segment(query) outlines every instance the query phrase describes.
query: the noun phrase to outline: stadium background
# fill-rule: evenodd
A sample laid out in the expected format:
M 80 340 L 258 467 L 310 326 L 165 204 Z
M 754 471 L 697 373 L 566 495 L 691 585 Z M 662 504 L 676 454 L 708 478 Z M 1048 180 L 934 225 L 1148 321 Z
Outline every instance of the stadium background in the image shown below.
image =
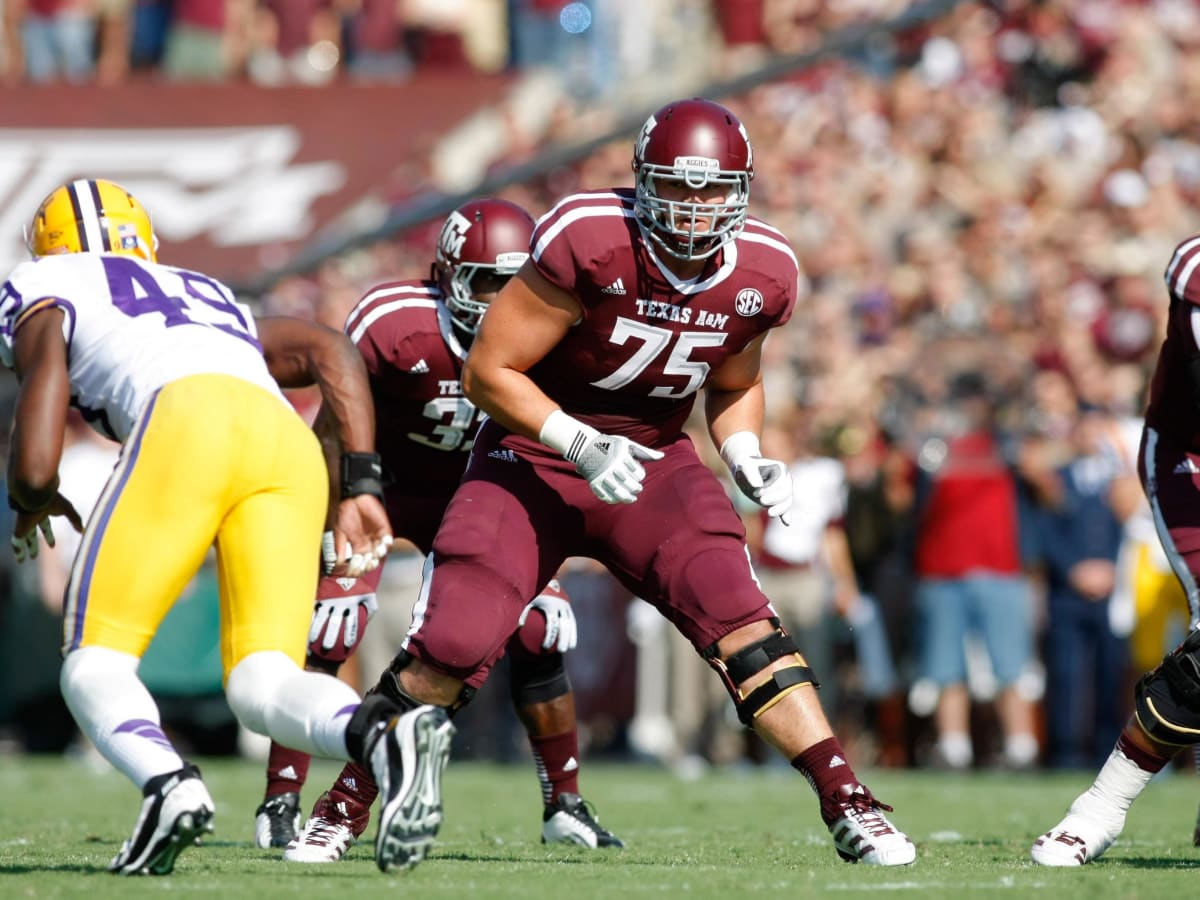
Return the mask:
M 390 43 L 364 39 L 361 26 L 377 3 L 209 2 L 133 0 L 4 2 L 0 100 L 0 266 L 22 258 L 21 227 L 42 196 L 67 177 L 105 176 L 127 185 L 154 214 L 165 261 L 222 276 L 264 311 L 312 317 L 337 327 L 362 291 L 378 280 L 424 276 L 439 219 L 467 195 L 500 194 L 539 214 L 572 189 L 628 184 L 631 137 L 650 110 L 679 95 L 718 98 L 743 116 L 756 148 L 752 209 L 792 239 L 809 287 L 791 324 L 769 345 L 769 414 L 775 430 L 843 463 L 865 513 L 847 531 L 864 590 L 878 598 L 899 679 L 888 694 L 870 696 L 851 627 L 828 608 L 815 634 L 831 646 L 825 702 L 862 762 L 901 766 L 937 765 L 928 697 L 914 678 L 909 544 L 914 532 L 911 484 L 925 450 L 952 430 L 962 375 L 978 378 L 1031 478 L 1072 458 L 1071 428 L 1081 408 L 1117 421 L 1137 417 L 1167 311 L 1160 276 L 1176 243 L 1200 229 L 1200 14 L 1187 0 L 1049 0 L 1011 3 L 783 0 L 463 0 L 391 4 Z M 603 575 L 582 564 L 565 575 L 581 623 L 581 646 L 568 658 L 590 753 L 661 758 L 674 764 L 760 760 L 762 750 L 730 726 L 723 699 L 710 693 L 712 679 Z M 61 751 L 74 733 L 57 697 L 58 630 L 45 573 L 14 567 L 7 553 L 0 562 L 0 734 L 4 751 Z M 145 673 L 179 736 L 202 752 L 234 752 L 238 737 L 218 692 L 219 671 L 194 637 L 214 628 L 211 573 L 203 573 L 147 660 Z M 44 83 L 21 67 L 36 51 L 28 25 L 75 24 L 93 15 L 92 64 L 56 71 Z M 507 760 L 524 752 L 502 689 L 471 707 L 458 752 Z M 1001 759 L 986 663 L 972 672 L 977 765 Z M 410 561 L 397 559 L 390 581 L 397 609 L 410 587 Z M 1021 687 L 1040 712 L 1044 674 L 1035 664 Z M 386 657 L 386 617 L 364 668 Z M 1129 690 L 1079 701 L 1126 708 Z M 0 416 L 10 417 L 13 381 L 4 377 Z M 1039 604 L 1039 652 L 1048 621 Z

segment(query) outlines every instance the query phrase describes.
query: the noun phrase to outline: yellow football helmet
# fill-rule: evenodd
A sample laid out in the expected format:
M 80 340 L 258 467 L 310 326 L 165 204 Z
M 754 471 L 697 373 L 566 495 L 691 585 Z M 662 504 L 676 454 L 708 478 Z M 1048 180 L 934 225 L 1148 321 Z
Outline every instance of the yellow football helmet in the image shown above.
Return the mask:
M 149 215 L 139 201 L 121 186 L 110 181 L 97 179 L 79 179 L 57 187 L 41 204 L 26 235 L 27 246 L 34 257 L 56 254 L 86 252 L 123 254 L 155 262 L 158 244 Z

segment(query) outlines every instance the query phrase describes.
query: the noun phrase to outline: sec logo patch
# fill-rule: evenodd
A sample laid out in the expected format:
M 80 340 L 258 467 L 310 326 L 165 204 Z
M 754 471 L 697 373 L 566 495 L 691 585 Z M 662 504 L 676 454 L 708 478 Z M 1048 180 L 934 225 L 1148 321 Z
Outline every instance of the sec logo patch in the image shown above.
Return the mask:
M 754 288 L 747 288 L 740 291 L 735 298 L 735 308 L 738 314 L 744 317 L 750 317 L 756 315 L 762 310 L 764 303 L 762 294 Z

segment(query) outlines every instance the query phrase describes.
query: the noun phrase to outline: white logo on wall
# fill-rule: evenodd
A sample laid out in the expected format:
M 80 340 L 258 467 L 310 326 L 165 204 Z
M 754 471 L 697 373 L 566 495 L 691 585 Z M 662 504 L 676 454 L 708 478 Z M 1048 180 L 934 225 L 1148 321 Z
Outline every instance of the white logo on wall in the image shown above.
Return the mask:
M 22 234 L 41 201 L 55 188 L 69 179 L 91 176 L 112 179 L 131 191 L 149 209 L 158 238 L 167 246 L 203 236 L 218 248 L 297 240 L 306 237 L 314 228 L 310 210 L 314 201 L 341 188 L 345 181 L 344 165 L 333 161 L 291 163 L 300 146 L 300 133 L 288 126 L 254 126 L 246 127 L 155 129 L 0 129 L 0 274 L 28 256 Z
M 762 310 L 764 303 L 763 297 L 757 289 L 747 288 L 741 290 L 735 297 L 735 308 L 738 314 L 744 317 L 750 317 L 756 315 Z

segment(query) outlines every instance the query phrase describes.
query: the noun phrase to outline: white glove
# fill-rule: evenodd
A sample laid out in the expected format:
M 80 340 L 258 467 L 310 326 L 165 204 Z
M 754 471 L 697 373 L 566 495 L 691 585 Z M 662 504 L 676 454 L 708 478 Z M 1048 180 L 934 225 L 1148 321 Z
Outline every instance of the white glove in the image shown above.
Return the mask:
M 358 639 L 358 610 L 360 606 L 366 606 L 368 613 L 368 620 L 377 610 L 377 600 L 375 592 L 365 594 L 320 600 L 316 601 L 309 634 L 309 644 L 314 643 L 324 630 L 324 637 L 320 646 L 329 651 L 337 644 L 339 636 L 344 631 L 343 646 L 347 649 L 353 648 Z
M 11 544 L 15 559 L 18 564 L 22 563 L 29 559 L 37 559 L 39 551 L 39 530 L 50 547 L 55 547 L 55 538 L 53 533 L 49 515 L 23 536 L 12 535 Z
M 769 516 L 780 518 L 784 525 L 790 524 L 787 515 L 793 501 L 793 487 L 790 472 L 786 464 L 780 461 L 761 457 L 758 437 L 750 431 L 740 431 L 730 436 L 721 446 L 719 454 L 728 467 L 738 487 L 744 495 L 760 506 L 766 508 Z
M 542 645 L 543 649 L 555 648 L 559 653 L 564 653 L 574 648 L 577 642 L 577 625 L 570 603 L 559 597 L 547 594 L 543 594 L 532 600 L 523 610 L 518 622 L 519 627 L 524 625 L 531 610 L 536 609 L 542 612 L 546 619 L 546 630 Z
M 343 561 L 346 565 L 346 576 L 354 578 L 358 578 L 378 567 L 387 555 L 392 542 L 390 535 L 381 540 L 368 552 L 364 554 L 354 553 L 349 541 L 345 542 L 341 555 L 337 551 L 334 532 L 327 529 L 322 536 L 322 554 L 323 574 L 328 575 L 334 572 L 335 568 Z
M 604 434 L 556 409 L 546 419 L 539 436 L 542 443 L 556 450 L 576 466 L 577 471 L 587 480 L 594 494 L 605 503 L 634 503 L 641 492 L 645 471 L 639 461 L 657 460 L 663 458 L 663 453 L 643 446 L 624 437 Z

